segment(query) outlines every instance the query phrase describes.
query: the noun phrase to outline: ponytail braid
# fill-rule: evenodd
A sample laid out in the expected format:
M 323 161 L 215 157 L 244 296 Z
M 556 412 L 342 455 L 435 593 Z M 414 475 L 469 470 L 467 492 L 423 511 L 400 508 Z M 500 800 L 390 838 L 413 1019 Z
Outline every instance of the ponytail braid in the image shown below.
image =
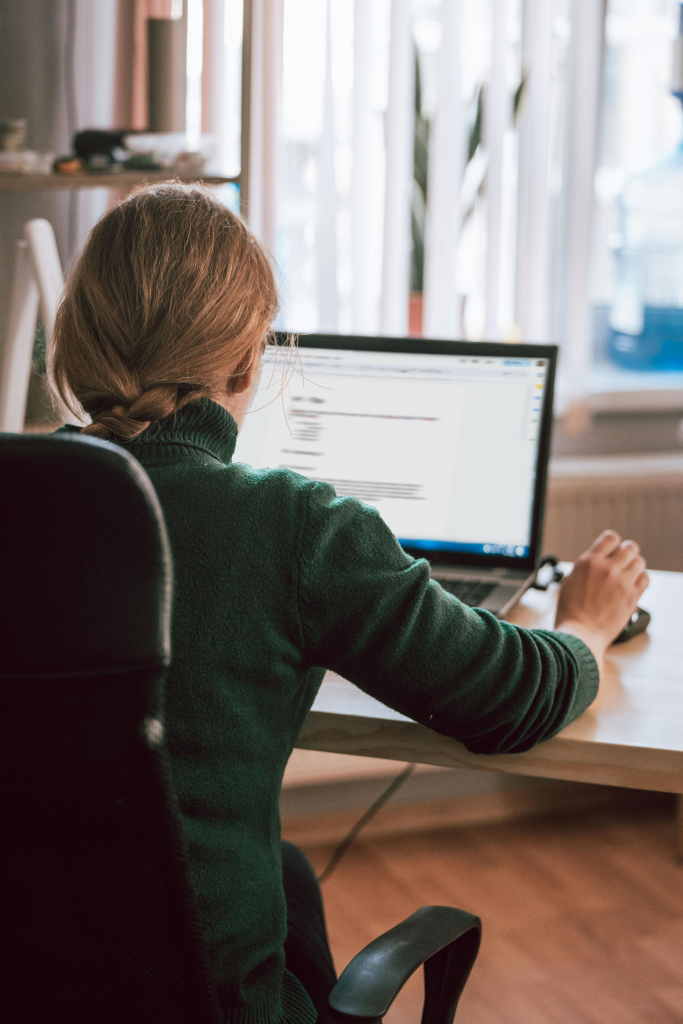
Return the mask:
M 120 403 L 97 414 L 91 423 L 83 429 L 81 433 L 103 439 L 130 442 L 153 423 L 179 411 L 184 406 L 203 395 L 203 390 L 195 388 L 182 394 L 180 386 L 176 384 L 158 384 L 142 392 L 128 408 Z

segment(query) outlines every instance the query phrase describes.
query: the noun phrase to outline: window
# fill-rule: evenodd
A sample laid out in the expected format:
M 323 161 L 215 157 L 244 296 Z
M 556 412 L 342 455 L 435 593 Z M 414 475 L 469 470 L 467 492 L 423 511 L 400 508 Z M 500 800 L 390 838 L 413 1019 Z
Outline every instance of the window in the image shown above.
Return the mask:
M 394 333 L 421 333 L 424 288 L 435 294 L 436 306 L 447 307 L 447 315 L 432 316 L 432 335 L 481 338 L 488 329 L 495 336 L 514 334 L 516 141 L 511 111 L 520 82 L 520 3 L 504 3 L 504 23 L 494 40 L 493 23 L 495 0 L 326 0 L 284 0 L 282 111 L 282 175 L 279 183 L 277 253 L 286 280 L 283 324 L 294 329 Z M 501 254 L 495 301 L 485 302 L 486 232 L 494 229 Z M 491 104 L 501 138 L 492 163 L 481 134 L 484 91 L 497 90 Z M 497 160 L 493 218 L 488 211 L 483 179 Z M 502 57 L 502 66 L 493 73 L 493 46 Z
M 670 94 L 672 44 L 677 37 L 680 6 L 675 0 L 250 0 L 254 46 L 270 37 L 252 66 L 262 77 L 252 78 L 250 160 L 261 160 L 261 177 L 249 171 L 249 210 L 253 225 L 274 251 L 280 268 L 283 302 L 280 326 L 297 330 L 498 340 L 554 341 L 560 344 L 560 409 L 593 391 L 672 386 L 672 375 L 647 373 L 619 356 L 614 324 L 619 322 L 620 203 L 631 176 L 676 147 L 680 136 L 680 104 Z M 226 120 L 234 136 L 235 110 Z

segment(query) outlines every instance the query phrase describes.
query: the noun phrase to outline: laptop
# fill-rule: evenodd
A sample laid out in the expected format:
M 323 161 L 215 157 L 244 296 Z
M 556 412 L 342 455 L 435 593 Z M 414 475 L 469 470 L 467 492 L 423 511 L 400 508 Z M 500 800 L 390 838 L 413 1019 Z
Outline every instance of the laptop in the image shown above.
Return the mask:
M 298 336 L 298 349 L 286 348 L 287 335 L 277 333 L 266 351 L 260 387 L 239 435 L 234 459 L 259 468 L 284 468 L 333 486 L 338 496 L 351 495 L 376 508 L 409 554 L 429 560 L 433 578 L 464 602 L 504 617 L 534 580 L 539 558 L 552 419 L 552 402 L 557 353 L 556 346 L 459 342 L 314 334 Z M 282 390 L 283 371 L 288 381 Z

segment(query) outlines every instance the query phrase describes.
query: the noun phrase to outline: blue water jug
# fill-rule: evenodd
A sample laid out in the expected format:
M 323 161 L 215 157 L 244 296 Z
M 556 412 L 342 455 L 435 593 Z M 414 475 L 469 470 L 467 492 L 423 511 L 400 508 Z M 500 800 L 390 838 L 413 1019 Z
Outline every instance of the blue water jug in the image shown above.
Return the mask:
M 683 371 L 683 142 L 675 151 L 654 165 L 628 179 L 620 198 L 620 231 L 614 242 L 615 271 L 613 297 L 609 318 L 608 352 L 612 360 L 626 369 L 653 371 Z M 683 3 L 679 9 L 679 34 L 673 46 L 672 93 L 683 102 Z
M 675 152 L 642 173 L 634 175 L 627 183 L 620 198 L 620 234 L 614 243 L 615 275 L 612 305 L 610 311 L 608 349 L 612 360 L 628 370 L 683 371 L 683 144 Z

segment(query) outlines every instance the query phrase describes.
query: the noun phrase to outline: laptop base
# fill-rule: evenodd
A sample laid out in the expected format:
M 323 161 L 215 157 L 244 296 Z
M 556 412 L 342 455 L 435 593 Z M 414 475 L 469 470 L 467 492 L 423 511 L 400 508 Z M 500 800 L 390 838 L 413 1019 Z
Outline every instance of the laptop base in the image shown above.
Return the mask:
M 501 568 L 482 569 L 478 567 L 467 567 L 441 566 L 432 564 L 431 576 L 447 591 L 469 606 L 481 608 L 491 612 L 502 619 L 515 605 L 534 580 L 535 574 L 529 575 L 527 571 Z

